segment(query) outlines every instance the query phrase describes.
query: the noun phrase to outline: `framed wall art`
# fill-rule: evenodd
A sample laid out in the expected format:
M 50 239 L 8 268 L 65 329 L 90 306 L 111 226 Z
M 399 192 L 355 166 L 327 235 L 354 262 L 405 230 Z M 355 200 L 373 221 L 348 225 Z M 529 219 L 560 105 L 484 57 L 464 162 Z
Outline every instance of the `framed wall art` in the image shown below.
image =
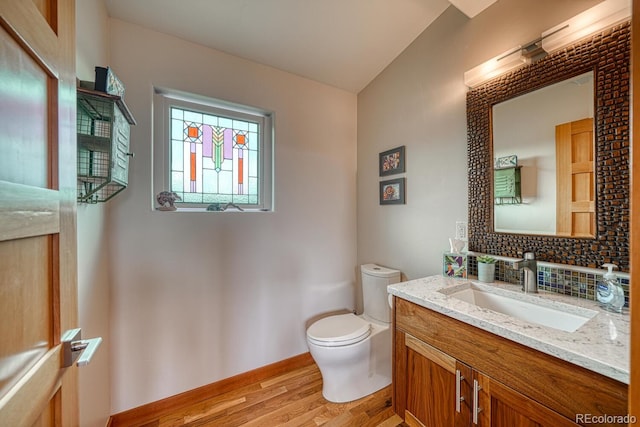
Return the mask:
M 397 178 L 399 179 L 388 180 L 380 182 L 379 195 L 380 205 L 405 204 L 405 178 Z
M 405 172 L 405 146 L 402 146 L 383 152 L 379 154 L 379 176 L 386 176 Z
M 508 155 L 510 156 L 498 157 L 495 161 L 495 168 L 498 169 L 516 167 L 518 164 L 517 159 L 517 155 Z

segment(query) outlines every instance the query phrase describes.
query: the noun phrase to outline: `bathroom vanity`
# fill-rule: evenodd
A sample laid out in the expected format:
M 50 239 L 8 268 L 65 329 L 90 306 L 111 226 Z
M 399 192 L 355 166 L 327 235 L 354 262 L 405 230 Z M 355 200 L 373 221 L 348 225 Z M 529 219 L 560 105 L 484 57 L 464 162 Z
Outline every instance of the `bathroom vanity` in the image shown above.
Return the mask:
M 434 276 L 389 286 L 389 291 L 394 297 L 394 355 L 393 402 L 395 411 L 411 426 L 510 426 L 523 425 L 562 426 L 615 424 L 613 417 L 627 415 L 627 392 L 629 377 L 629 320 L 627 315 L 604 312 L 595 303 L 555 294 L 524 295 L 517 285 L 500 284 L 488 285 L 508 297 L 513 296 L 513 305 L 535 301 L 551 310 L 547 318 L 562 312 L 571 311 L 570 316 L 587 314 L 578 327 L 570 326 L 562 330 L 494 311 L 456 297 L 472 290 L 482 291 L 474 281 Z M 563 328 L 564 318 L 553 320 Z

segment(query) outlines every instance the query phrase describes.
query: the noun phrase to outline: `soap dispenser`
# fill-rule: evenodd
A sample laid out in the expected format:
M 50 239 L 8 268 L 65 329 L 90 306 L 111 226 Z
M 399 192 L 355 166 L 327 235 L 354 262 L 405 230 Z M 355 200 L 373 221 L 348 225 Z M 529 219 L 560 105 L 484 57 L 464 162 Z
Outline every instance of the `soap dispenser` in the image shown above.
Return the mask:
M 608 263 L 601 266 L 609 269 L 608 272 L 603 275 L 603 281 L 597 285 L 597 298 L 600 303 L 601 307 L 607 310 L 620 313 L 625 303 L 624 291 L 622 287 L 619 283 L 616 275 L 613 271 L 613 269 L 618 267 L 614 264 Z

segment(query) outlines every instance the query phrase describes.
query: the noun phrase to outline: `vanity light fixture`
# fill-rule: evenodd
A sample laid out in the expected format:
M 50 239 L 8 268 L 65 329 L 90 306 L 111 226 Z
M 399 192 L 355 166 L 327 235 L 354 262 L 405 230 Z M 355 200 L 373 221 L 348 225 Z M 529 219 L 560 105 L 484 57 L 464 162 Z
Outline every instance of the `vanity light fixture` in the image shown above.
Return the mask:
M 541 46 L 541 37 L 523 46 L 518 46 L 507 51 L 491 59 L 464 73 L 464 81 L 466 86 L 470 87 L 474 87 L 492 78 L 525 65 L 533 63 L 543 58 L 547 54 Z
M 548 30 L 542 33 L 542 46 L 546 52 L 552 52 L 574 43 L 590 35 L 601 31 L 607 28 L 629 19 L 631 15 L 631 0 L 607 0 Z
M 518 46 L 492 58 L 464 73 L 464 84 L 469 87 L 474 87 L 490 79 L 499 75 L 515 69 L 525 64 L 522 53 L 522 47 Z
M 467 87 L 473 88 L 493 78 L 527 64 L 535 62 L 550 53 L 621 22 L 628 20 L 631 15 L 631 0 L 607 0 L 542 33 L 541 37 L 523 46 L 518 46 L 503 53 L 469 70 L 464 73 L 464 82 Z

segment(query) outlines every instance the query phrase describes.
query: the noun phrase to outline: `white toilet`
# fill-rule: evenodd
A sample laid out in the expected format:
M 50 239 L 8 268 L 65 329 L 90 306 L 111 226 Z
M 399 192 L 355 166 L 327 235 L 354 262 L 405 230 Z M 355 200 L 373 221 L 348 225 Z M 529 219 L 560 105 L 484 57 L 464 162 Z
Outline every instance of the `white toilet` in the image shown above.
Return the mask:
M 391 319 L 391 312 L 388 300 L 387 285 L 400 282 L 400 272 L 373 264 L 366 264 L 361 266 L 364 311 L 363 315 L 345 314 L 330 316 L 314 322 L 307 330 L 307 342 L 312 356 L 319 368 L 323 379 L 323 395 L 326 400 L 333 402 L 346 402 L 355 400 L 373 393 L 390 384 L 392 376 L 391 359 L 392 344 L 390 323 Z

